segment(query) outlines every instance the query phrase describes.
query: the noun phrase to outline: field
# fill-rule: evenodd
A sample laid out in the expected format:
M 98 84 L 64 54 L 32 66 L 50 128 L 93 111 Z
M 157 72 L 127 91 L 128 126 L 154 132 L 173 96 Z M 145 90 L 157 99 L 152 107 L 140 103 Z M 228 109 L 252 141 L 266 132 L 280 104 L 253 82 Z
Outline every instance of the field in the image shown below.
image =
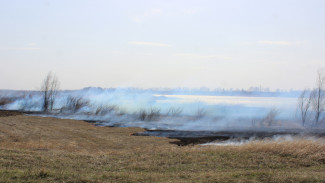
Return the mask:
M 140 136 L 132 136 L 133 133 L 145 130 L 138 128 L 122 128 L 96 127 L 89 123 L 82 121 L 57 119 L 22 115 L 18 112 L 0 111 L 0 182 L 325 182 L 325 139 L 297 139 L 293 141 L 275 142 L 258 141 L 240 146 L 203 146 L 199 145 L 183 146 L 177 146 L 174 142 L 178 140 L 158 137 Z

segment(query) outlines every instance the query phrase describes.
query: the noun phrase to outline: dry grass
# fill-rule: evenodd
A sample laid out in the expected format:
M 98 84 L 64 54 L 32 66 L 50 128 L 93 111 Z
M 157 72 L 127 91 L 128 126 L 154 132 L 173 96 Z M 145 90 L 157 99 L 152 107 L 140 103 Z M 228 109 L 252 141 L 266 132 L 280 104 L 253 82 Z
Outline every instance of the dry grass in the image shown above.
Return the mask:
M 85 122 L 79 121 L 17 115 L 0 117 L 0 182 L 325 182 L 325 163 L 324 158 L 325 147 L 324 140 L 315 141 L 303 139 L 291 142 L 256 142 L 242 146 L 232 147 L 204 146 L 193 146 L 181 147 L 171 144 L 171 139 L 154 137 L 132 136 L 129 135 L 143 130 L 138 128 L 119 128 L 97 127 Z

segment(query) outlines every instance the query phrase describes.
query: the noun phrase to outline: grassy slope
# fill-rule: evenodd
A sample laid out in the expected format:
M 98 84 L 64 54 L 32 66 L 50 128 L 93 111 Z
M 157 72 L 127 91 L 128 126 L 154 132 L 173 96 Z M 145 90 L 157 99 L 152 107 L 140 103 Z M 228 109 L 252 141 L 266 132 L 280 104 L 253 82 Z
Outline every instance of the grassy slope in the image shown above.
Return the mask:
M 169 143 L 174 140 L 155 137 L 130 136 L 131 133 L 143 130 L 138 128 L 119 128 L 95 127 L 85 122 L 79 121 L 18 115 L 0 117 L 0 182 L 140 182 L 247 182 L 325 182 L 325 144 L 307 140 L 303 140 L 291 142 L 273 143 L 258 142 L 238 147 L 219 147 L 195 146 L 180 147 Z

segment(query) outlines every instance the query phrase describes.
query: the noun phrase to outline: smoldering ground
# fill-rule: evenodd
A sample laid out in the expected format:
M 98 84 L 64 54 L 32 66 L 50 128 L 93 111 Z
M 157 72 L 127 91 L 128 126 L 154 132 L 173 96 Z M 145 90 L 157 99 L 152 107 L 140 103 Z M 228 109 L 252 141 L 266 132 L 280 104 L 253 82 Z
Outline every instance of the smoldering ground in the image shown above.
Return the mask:
M 167 95 L 163 92 L 159 91 L 127 89 L 128 88 L 114 89 L 88 88 L 87 89 L 70 91 L 59 91 L 52 111 L 42 112 L 42 94 L 38 92 L 24 91 L 1 91 L 0 106 L 2 109 L 11 110 L 32 111 L 34 115 L 62 118 L 84 120 L 91 122 L 99 126 L 138 127 L 144 128 L 150 130 L 146 133 L 136 135 L 148 135 L 165 136 L 173 138 L 204 138 L 212 140 L 216 137 L 221 136 L 227 136 L 226 140 L 237 138 L 245 139 L 273 135 L 297 134 L 303 133 L 322 134 L 325 124 L 323 123 L 317 127 L 309 125 L 303 126 L 297 112 L 297 103 L 298 101 L 296 93 L 274 96 L 274 93 L 264 94 L 264 96 L 251 95 L 223 96 L 181 95 L 180 91 L 175 91 L 176 96 L 170 90 Z

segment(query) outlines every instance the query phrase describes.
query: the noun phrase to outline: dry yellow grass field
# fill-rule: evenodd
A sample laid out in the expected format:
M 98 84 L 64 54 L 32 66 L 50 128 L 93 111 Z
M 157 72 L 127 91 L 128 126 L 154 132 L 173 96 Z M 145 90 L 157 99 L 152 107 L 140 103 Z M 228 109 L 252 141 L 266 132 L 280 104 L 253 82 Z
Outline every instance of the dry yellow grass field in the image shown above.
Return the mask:
M 164 138 L 144 136 L 131 136 L 130 134 L 144 130 L 139 128 L 120 128 L 96 127 L 91 124 L 81 121 L 39 117 L 22 115 L 18 113 L 9 113 L 5 116 L 3 110 L 0 116 L 0 182 L 325 182 L 325 143 L 324 139 L 313 140 L 299 139 L 293 141 L 275 142 L 258 141 L 240 146 L 203 146 L 199 145 L 189 146 L 179 146 L 169 143 L 176 140 Z

